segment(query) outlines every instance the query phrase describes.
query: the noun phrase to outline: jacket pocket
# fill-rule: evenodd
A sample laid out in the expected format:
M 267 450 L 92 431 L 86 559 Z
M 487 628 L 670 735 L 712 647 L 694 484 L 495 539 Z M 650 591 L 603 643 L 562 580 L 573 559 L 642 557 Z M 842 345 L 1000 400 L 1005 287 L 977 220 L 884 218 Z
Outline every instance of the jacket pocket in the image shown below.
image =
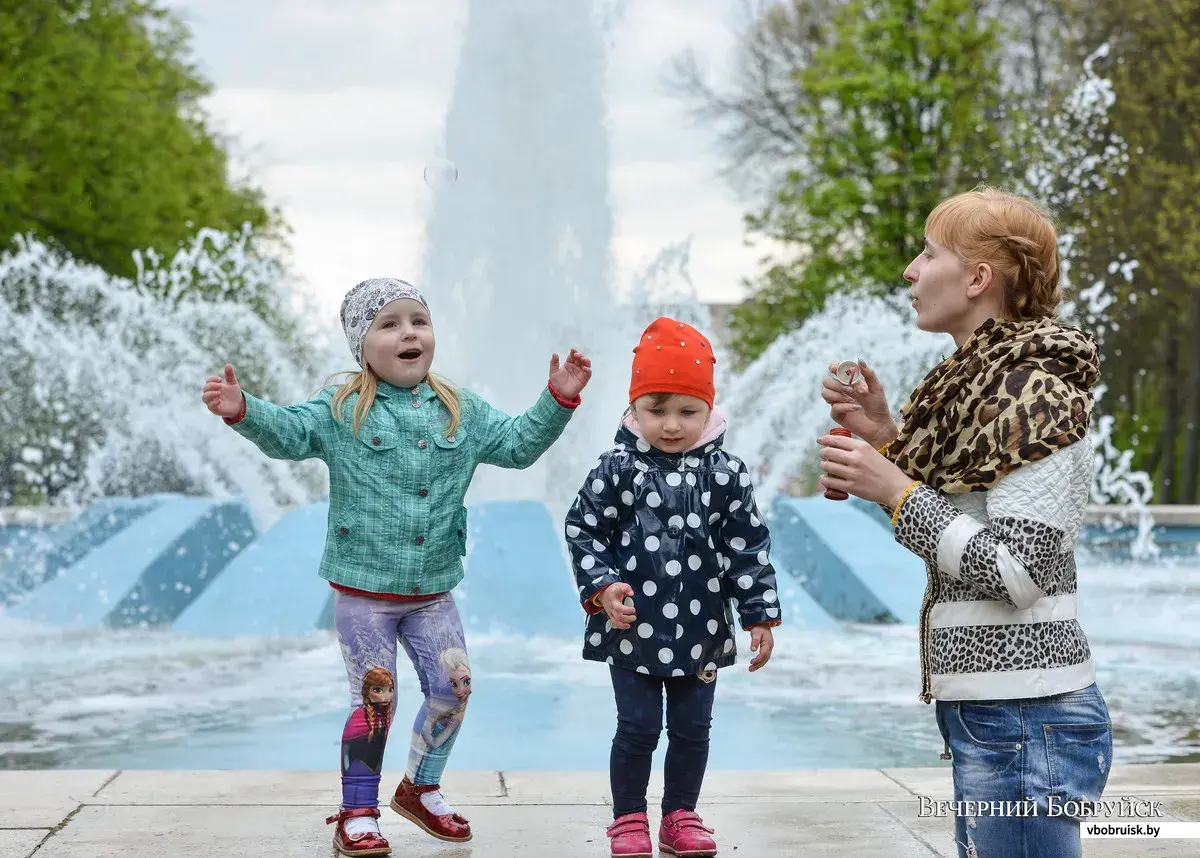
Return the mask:
M 466 556 L 467 540 L 467 515 L 468 511 L 465 507 L 461 507 L 456 517 L 455 524 L 456 532 L 455 537 L 459 555 Z
M 364 426 L 357 438 L 360 444 L 358 457 L 364 470 L 375 475 L 386 475 L 395 473 L 399 467 L 398 435 L 395 431 Z
M 361 532 L 362 520 L 356 508 L 351 505 L 337 510 L 331 510 L 327 538 L 334 548 L 334 553 L 337 558 L 347 560 L 353 558 L 359 545 L 363 545 L 363 536 Z
M 443 470 L 454 469 L 461 466 L 465 462 L 468 455 L 468 448 L 462 426 L 460 426 L 453 435 L 447 436 L 440 429 L 433 437 L 433 441 L 437 467 Z

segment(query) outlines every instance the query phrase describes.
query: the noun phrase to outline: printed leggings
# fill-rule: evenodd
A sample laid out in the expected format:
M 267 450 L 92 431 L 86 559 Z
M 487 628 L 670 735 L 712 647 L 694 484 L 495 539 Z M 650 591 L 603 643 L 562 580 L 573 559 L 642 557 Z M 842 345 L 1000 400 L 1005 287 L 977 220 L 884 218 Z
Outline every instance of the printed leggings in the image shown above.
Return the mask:
M 335 592 L 335 625 L 349 680 L 352 708 L 343 732 L 341 763 L 344 808 L 377 807 L 382 759 L 393 714 L 398 642 L 403 647 L 416 671 L 424 699 L 413 724 L 406 774 L 417 785 L 438 784 L 462 722 L 471 690 L 471 673 L 461 621 L 453 597 L 448 593 L 423 601 L 396 601 Z

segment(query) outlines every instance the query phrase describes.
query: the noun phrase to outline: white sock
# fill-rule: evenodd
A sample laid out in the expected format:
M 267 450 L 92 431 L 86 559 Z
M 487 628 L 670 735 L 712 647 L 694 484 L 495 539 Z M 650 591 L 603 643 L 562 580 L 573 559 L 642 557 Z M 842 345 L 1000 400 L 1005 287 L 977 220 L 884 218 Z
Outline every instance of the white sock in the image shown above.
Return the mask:
M 440 790 L 423 793 L 420 797 L 421 802 L 428 811 L 436 816 L 448 815 L 455 812 L 447 804 Z
M 372 834 L 379 835 L 380 831 L 377 818 L 369 816 L 359 816 L 350 818 L 345 821 L 344 828 L 347 837 L 352 840 L 357 840 L 367 834 Z

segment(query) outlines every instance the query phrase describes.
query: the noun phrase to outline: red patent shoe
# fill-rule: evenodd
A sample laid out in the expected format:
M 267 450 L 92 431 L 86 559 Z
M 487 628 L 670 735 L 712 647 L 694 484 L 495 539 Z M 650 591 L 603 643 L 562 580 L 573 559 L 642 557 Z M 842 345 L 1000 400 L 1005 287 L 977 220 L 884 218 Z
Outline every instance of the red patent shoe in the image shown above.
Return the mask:
M 436 815 L 429 811 L 421 801 L 421 795 L 440 790 L 440 784 L 414 785 L 406 775 L 396 790 L 390 804 L 393 810 L 436 838 L 450 842 L 463 842 L 471 840 L 473 835 L 468 821 L 457 813 Z
M 378 818 L 380 814 L 379 808 L 356 808 L 342 810 L 338 813 L 326 819 L 326 824 L 337 823 L 333 837 L 334 846 L 343 856 L 389 856 L 392 850 L 386 839 L 379 833 L 368 832 L 356 836 L 348 835 L 345 829 L 345 821 L 351 818 L 368 816 Z
M 717 854 L 717 848 L 712 835 L 714 830 L 704 825 L 700 817 L 693 811 L 679 809 L 665 815 L 661 821 L 659 833 L 659 848 L 661 853 L 679 858 L 711 858 Z

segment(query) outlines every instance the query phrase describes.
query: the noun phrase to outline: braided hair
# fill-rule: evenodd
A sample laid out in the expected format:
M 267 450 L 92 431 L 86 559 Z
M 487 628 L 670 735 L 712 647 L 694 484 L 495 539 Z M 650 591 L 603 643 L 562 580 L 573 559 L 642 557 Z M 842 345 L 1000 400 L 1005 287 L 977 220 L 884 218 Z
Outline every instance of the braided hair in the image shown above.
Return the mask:
M 1001 189 L 983 186 L 942 201 L 930 214 L 925 223 L 925 233 L 958 256 L 969 269 L 982 264 L 989 265 L 1002 286 L 1006 314 L 1012 319 L 1054 318 L 1062 301 L 1060 263 L 1057 232 L 1050 213 L 1034 201 Z

